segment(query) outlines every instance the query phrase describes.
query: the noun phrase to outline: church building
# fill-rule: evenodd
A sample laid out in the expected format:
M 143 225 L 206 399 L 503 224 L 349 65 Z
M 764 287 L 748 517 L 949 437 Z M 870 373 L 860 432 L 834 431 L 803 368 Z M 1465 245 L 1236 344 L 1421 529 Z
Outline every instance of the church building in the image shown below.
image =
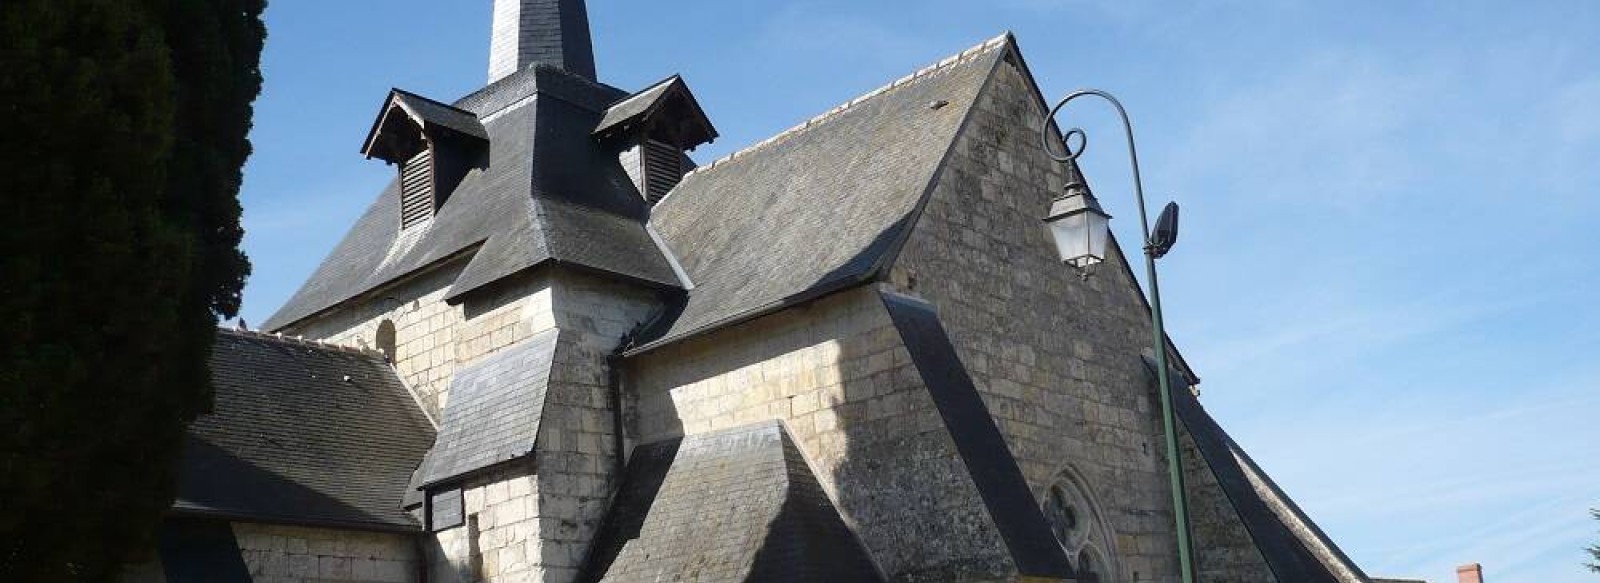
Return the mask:
M 394 178 L 298 291 L 259 331 L 220 330 L 213 357 L 216 410 L 191 426 L 177 496 L 153 557 L 125 571 L 129 582 L 638 583 L 675 581 L 1176 583 L 1180 564 L 1150 340 L 1150 307 L 1116 245 L 1094 277 L 1082 278 L 1061 263 L 1042 219 L 1066 185 L 1083 183 L 1076 166 L 1056 162 L 1040 147 L 1046 105 L 1013 35 L 975 45 L 718 161 L 694 160 L 690 153 L 719 137 L 713 116 L 678 75 L 644 88 L 619 88 L 600 82 L 583 0 L 494 0 L 488 86 L 455 100 L 397 90 L 373 97 L 377 112 L 360 152 L 394 168 Z M 1199 377 L 1173 348 L 1176 402 L 1198 579 L 1206 583 L 1366 583 L 1370 580 L 1209 416 L 1192 389 Z

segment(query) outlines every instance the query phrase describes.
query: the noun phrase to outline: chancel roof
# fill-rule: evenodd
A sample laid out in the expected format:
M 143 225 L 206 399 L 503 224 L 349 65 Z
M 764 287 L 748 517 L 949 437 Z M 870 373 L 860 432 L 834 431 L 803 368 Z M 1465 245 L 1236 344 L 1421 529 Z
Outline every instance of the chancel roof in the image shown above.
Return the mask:
M 547 262 L 557 262 L 604 273 L 652 286 L 676 287 L 679 283 L 671 267 L 642 225 L 648 209 L 614 153 L 605 152 L 590 136 L 607 107 L 628 94 L 545 65 L 522 70 L 456 102 L 452 107 L 477 117 L 489 139 L 489 147 L 444 202 L 431 221 L 403 231 L 400 226 L 398 184 L 391 182 L 307 281 L 263 327 L 276 331 L 396 280 L 451 260 L 467 262 L 447 294 L 450 300 L 505 277 Z
M 980 91 L 1001 59 L 1014 52 L 1009 34 L 990 41 L 865 96 L 754 147 L 690 173 L 653 211 L 649 223 L 675 254 L 693 287 L 676 315 L 645 337 L 641 350 L 746 319 L 866 281 L 879 274 L 909 234 L 919 210 Z
M 416 530 L 418 525 L 401 507 L 412 473 L 434 441 L 434 428 L 380 353 L 277 338 L 257 333 L 220 330 L 210 360 L 215 396 L 214 411 L 192 423 L 180 463 L 176 512 L 255 521 L 380 530 Z
M 860 543 L 842 519 L 781 423 L 773 421 L 740 428 L 690 436 L 637 447 L 605 524 L 601 527 L 581 582 L 623 583 L 691 580 L 709 582 L 772 581 L 789 582 L 850 583 L 883 581 Z

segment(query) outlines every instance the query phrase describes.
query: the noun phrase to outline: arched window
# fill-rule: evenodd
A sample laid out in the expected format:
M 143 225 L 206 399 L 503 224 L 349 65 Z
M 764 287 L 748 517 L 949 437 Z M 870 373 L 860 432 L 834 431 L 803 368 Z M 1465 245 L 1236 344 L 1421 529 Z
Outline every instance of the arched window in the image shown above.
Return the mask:
M 1078 474 L 1070 469 L 1064 471 L 1043 495 L 1042 511 L 1056 539 L 1073 565 L 1083 583 L 1116 583 L 1120 580 L 1113 553 L 1114 538 L 1090 490 Z
M 380 324 L 376 333 L 375 343 L 378 350 L 381 351 L 390 362 L 395 362 L 396 358 L 396 327 L 392 321 L 385 319 Z

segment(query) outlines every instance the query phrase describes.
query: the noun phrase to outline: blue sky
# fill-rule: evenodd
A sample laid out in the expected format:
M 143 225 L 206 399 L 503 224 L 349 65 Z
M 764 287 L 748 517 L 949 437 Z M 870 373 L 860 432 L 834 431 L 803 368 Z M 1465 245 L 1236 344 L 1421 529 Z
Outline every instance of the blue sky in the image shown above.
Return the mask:
M 695 155 L 703 162 L 741 148 L 929 63 L 1007 30 L 1015 31 L 1040 85 L 1054 97 L 1086 85 L 1118 94 L 1135 120 L 1151 206 L 1171 197 L 1184 204 L 1184 239 L 1162 265 L 1170 331 L 1201 373 L 1206 406 L 1369 574 L 1452 581 L 1456 564 L 1480 560 L 1492 582 L 1576 583 L 1600 579 L 1582 569 L 1583 546 L 1600 538 L 1585 509 L 1600 506 L 1600 293 L 1600 239 L 1600 2 L 1213 1 L 1202 4 L 1146 0 L 692 1 L 590 1 L 601 77 L 620 88 L 639 88 L 675 72 L 685 76 L 724 136 Z M 294 291 L 394 172 L 356 152 L 391 85 L 448 101 L 484 84 L 490 2 L 276 0 L 269 9 L 265 76 L 244 188 L 246 248 L 256 268 L 245 294 L 245 319 L 259 324 Z M 1125 160 L 1109 109 L 1086 101 L 1062 117 L 1091 133 L 1085 170 L 1125 242 L 1138 239 Z

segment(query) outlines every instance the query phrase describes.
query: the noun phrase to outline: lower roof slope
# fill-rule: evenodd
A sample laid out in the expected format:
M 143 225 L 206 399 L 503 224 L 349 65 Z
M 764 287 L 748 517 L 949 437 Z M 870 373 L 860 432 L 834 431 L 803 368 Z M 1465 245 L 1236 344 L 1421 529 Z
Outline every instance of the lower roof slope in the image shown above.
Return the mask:
M 694 580 L 710 583 L 752 581 L 849 583 L 883 581 L 866 552 L 827 497 L 794 442 L 778 421 L 639 446 L 636 451 L 580 581 L 618 583 Z
M 180 465 L 176 512 L 236 519 L 379 530 L 416 530 L 417 524 L 401 507 L 409 479 L 434 439 L 434 429 L 392 368 L 376 353 L 272 337 L 256 333 L 221 330 L 210 361 L 215 389 L 214 410 L 192 423 Z
M 1202 457 L 1278 581 L 1300 583 L 1366 583 L 1369 579 L 1276 485 L 1204 409 L 1197 398 L 1186 388 L 1174 387 L 1171 392 L 1175 412 L 1184 429 L 1189 433 Z M 1146 364 L 1154 368 L 1150 359 L 1146 357 Z
M 559 331 L 552 329 L 496 353 L 458 371 L 452 381 L 449 402 L 444 413 L 437 441 L 419 472 L 421 476 L 420 485 L 427 486 L 533 454 L 540 428 L 548 386 L 556 351 Z
M 999 62 L 1016 49 L 1009 34 L 992 40 L 852 102 L 766 142 L 690 173 L 652 212 L 650 225 L 674 252 L 693 286 L 678 317 L 653 331 L 642 350 L 866 280 L 883 269 L 911 229 L 916 214 L 980 92 Z

